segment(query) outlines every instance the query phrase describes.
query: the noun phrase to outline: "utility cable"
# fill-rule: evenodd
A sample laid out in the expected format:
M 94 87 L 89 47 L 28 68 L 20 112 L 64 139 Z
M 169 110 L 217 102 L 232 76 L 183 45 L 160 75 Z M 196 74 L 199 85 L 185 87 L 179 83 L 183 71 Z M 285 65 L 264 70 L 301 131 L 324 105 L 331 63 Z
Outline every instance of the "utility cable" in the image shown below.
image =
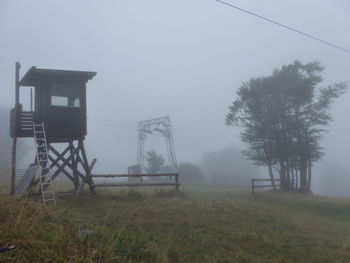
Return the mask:
M 266 21 L 274 24 L 278 26 L 282 27 L 286 29 L 302 35 L 324 44 L 330 46 L 339 50 L 347 53 L 350 54 L 350 50 L 341 47 L 330 42 L 326 41 L 307 33 L 301 31 L 273 20 L 265 17 L 258 14 L 234 5 L 221 0 L 214 0 L 222 4 L 238 10 L 240 11 L 259 18 Z
M 101 120 L 99 119 L 87 118 L 91 121 L 90 124 L 99 126 L 103 126 L 116 128 L 127 129 L 135 131 L 137 130 L 137 125 L 129 123 L 129 124 L 118 122 L 106 120 Z M 190 146 L 187 144 L 193 144 L 191 145 L 201 148 L 203 150 L 207 148 L 203 144 L 198 141 L 188 137 L 183 134 L 179 136 L 178 132 L 174 133 L 177 135 L 175 141 L 179 142 L 187 146 Z M 97 122 L 95 123 L 92 122 Z

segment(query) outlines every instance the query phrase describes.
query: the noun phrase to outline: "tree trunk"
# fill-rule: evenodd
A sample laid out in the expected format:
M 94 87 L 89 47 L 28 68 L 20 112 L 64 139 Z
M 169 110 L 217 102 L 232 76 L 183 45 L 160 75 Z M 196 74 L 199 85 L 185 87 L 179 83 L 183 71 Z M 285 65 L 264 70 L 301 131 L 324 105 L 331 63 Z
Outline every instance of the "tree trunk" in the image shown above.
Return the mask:
M 307 183 L 305 191 L 308 192 L 312 191 L 311 190 L 311 185 L 312 169 L 312 164 L 310 160 L 308 162 L 307 175 L 308 173 L 307 179 Z
M 275 184 L 274 177 L 272 169 L 272 165 L 270 161 L 269 160 L 268 165 L 269 175 L 270 177 L 273 189 L 274 190 L 276 190 L 276 186 Z
M 286 171 L 284 161 L 280 160 L 280 190 L 285 191 L 287 190 L 286 175 Z
M 290 167 L 289 162 L 290 161 L 286 160 L 286 169 L 287 173 L 286 175 L 287 179 L 286 180 L 287 186 L 287 190 L 290 191 L 291 189 L 291 180 Z
M 307 190 L 307 162 L 304 160 L 302 160 L 302 162 L 300 170 L 300 190 L 304 192 L 308 191 Z
M 291 190 L 294 191 L 295 191 L 295 176 L 294 169 L 292 166 L 291 171 Z

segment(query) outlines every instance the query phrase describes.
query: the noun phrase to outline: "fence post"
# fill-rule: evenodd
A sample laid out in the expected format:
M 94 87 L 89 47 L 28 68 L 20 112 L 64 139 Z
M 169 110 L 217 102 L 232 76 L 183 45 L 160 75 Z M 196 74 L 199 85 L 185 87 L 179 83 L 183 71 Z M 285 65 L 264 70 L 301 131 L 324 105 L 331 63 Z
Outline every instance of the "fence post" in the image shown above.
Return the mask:
M 252 195 L 254 195 L 255 194 L 254 189 L 254 179 L 251 180 L 252 186 Z
M 176 190 L 178 193 L 179 189 L 179 174 L 177 173 L 175 177 L 176 186 Z

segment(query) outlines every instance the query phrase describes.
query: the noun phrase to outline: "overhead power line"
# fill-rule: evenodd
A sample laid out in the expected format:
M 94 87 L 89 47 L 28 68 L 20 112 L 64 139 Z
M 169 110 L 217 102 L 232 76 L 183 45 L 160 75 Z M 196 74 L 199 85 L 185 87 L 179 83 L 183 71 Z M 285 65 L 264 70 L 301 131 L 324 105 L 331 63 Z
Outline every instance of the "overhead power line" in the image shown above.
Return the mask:
M 326 41 L 314 36 L 296 29 L 278 22 L 262 16 L 258 14 L 242 8 L 227 2 L 219 0 L 214 0 L 222 4 L 238 10 L 266 21 L 274 24 L 278 26 L 282 27 L 286 29 L 302 35 L 322 43 L 326 45 L 330 46 L 339 50 L 347 53 L 350 54 L 350 50 L 341 47 L 330 42 Z
M 124 122 L 118 122 L 110 120 L 105 120 L 92 118 L 88 117 L 88 121 L 89 120 L 93 122 L 89 124 L 100 126 L 110 127 L 114 128 L 123 129 L 127 129 L 137 131 L 137 125 L 135 124 Z M 187 144 L 192 144 L 192 146 L 195 146 L 201 148 L 202 150 L 206 150 L 207 148 L 206 146 L 197 140 L 194 139 L 184 134 L 180 134 L 177 132 L 175 132 L 176 136 L 176 142 L 178 142 L 182 143 L 187 146 L 190 146 Z
M 88 117 L 89 120 L 105 123 L 110 123 L 120 125 L 132 127 L 138 127 L 137 124 L 133 123 L 125 122 L 117 122 L 109 120 L 105 120 L 92 118 Z

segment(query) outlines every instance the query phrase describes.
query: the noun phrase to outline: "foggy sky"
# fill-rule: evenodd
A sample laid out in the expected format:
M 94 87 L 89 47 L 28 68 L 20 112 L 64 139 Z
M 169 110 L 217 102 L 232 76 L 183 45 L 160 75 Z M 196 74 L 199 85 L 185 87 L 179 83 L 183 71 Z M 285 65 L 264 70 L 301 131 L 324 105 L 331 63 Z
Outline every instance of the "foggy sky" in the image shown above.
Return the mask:
M 125 172 L 127 166 L 136 163 L 136 125 L 138 121 L 168 115 L 172 118 L 178 162 L 187 161 L 198 163 L 203 153 L 217 150 L 232 145 L 244 148 L 239 137 L 239 129 L 225 126 L 225 116 L 239 86 L 250 78 L 268 75 L 275 68 L 298 59 L 302 62 L 320 61 L 325 68 L 323 85 L 327 85 L 341 80 L 350 81 L 350 55 L 240 12 L 211 0 L 86 1 L 0 0 L 0 85 L 1 89 L 0 106 L 14 107 L 14 62 L 21 61 L 21 76 L 33 65 L 44 68 L 98 71 L 96 77 L 87 84 L 88 112 L 88 134 L 86 141 L 88 157 L 98 157 L 97 170 L 108 172 Z M 260 1 L 246 0 L 230 2 L 242 7 L 324 39 L 350 49 L 350 2 L 346 0 L 312 0 Z M 327 155 L 317 166 L 317 171 L 329 163 L 346 167 L 350 177 L 349 153 L 350 136 L 350 91 L 333 105 L 332 113 L 335 119 L 323 143 L 327 150 Z M 162 150 L 165 146 L 160 137 L 147 141 L 146 147 Z M 110 121 L 115 123 L 100 122 L 100 120 Z M 28 96 L 21 99 L 28 101 Z

